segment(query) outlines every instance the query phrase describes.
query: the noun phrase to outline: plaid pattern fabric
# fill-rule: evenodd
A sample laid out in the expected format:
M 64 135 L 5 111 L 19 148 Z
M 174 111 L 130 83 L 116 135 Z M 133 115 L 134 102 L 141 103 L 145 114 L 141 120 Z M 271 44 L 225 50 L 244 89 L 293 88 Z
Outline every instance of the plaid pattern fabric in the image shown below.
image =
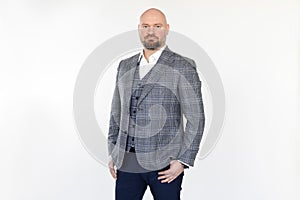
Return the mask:
M 108 138 L 108 143 L 109 153 L 112 157 L 117 168 L 121 167 L 129 135 L 131 134 L 130 127 L 134 124 L 134 144 L 138 161 L 140 165 L 146 169 L 154 170 L 162 168 L 169 164 L 172 159 L 177 159 L 193 167 L 200 144 L 204 128 L 205 119 L 201 91 L 201 82 L 199 79 L 194 61 L 183 57 L 173 52 L 166 48 L 161 55 L 157 63 L 146 76 L 146 78 L 143 83 L 143 88 L 138 95 L 135 92 L 140 90 L 134 90 L 135 86 L 134 81 L 139 55 L 136 55 L 120 62 L 116 81 L 116 85 L 112 102 L 112 106 Z M 183 127 L 183 114 L 187 120 L 185 131 Z M 135 108 L 134 121 L 131 121 L 132 112 L 132 108 Z M 138 97 L 132 105 L 132 98 L 137 95 Z
M 139 64 L 138 64 L 134 73 L 134 77 L 132 87 L 132 96 L 131 96 L 129 112 L 130 116 L 128 131 L 128 135 L 127 142 L 126 151 L 130 151 L 128 150 L 132 147 L 135 147 L 135 142 L 134 142 L 136 135 L 135 136 L 136 118 L 136 114 L 142 109 L 139 107 L 137 107 L 137 104 L 138 100 L 140 97 L 143 90 L 144 84 L 146 83 L 150 73 L 151 73 L 151 69 L 142 79 L 140 79 L 139 72 L 139 68 L 140 68 Z

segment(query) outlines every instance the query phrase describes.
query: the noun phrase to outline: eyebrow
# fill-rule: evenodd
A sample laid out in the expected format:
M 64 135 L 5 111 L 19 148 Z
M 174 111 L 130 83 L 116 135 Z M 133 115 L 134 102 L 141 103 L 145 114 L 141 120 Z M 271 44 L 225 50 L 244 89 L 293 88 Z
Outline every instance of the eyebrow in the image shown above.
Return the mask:
M 154 26 L 157 25 L 161 25 L 162 26 L 164 24 L 160 23 L 155 23 Z M 140 25 L 150 25 L 147 23 L 143 23 Z

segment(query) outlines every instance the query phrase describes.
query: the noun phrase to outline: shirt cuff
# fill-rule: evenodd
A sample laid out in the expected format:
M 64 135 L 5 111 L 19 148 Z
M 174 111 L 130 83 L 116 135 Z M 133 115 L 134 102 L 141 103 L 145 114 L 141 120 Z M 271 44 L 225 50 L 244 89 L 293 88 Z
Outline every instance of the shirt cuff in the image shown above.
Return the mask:
M 183 163 L 184 168 L 188 168 L 191 167 L 187 164 L 179 160 L 178 160 L 182 165 Z

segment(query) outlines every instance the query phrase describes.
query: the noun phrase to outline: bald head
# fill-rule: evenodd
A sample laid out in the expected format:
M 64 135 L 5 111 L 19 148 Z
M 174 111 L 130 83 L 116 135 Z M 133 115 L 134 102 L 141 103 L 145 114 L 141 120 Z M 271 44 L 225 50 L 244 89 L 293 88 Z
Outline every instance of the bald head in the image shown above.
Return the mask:
M 140 17 L 140 23 L 141 23 L 146 20 L 150 18 L 153 19 L 155 19 L 162 23 L 164 23 L 164 25 L 167 25 L 167 22 L 165 14 L 160 10 L 155 8 L 151 8 L 143 12 L 141 16 Z

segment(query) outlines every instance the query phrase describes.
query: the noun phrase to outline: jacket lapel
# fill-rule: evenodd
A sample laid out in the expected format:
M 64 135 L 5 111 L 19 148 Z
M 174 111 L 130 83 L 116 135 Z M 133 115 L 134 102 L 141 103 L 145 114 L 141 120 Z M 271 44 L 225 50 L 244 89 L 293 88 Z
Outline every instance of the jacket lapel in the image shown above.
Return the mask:
M 142 101 L 152 89 L 156 83 L 158 83 L 161 76 L 165 73 L 166 69 L 167 66 L 171 66 L 169 65 L 174 61 L 171 59 L 172 53 L 167 46 L 164 51 L 163 51 L 156 64 L 154 65 L 152 70 L 144 87 L 140 97 L 137 103 L 138 106 Z M 131 94 L 130 95 L 131 97 Z
M 123 75 L 119 78 L 119 83 L 118 83 L 120 90 L 120 95 L 124 102 L 125 109 L 129 112 L 130 101 L 132 93 L 132 89 L 134 77 L 134 75 L 137 65 L 139 57 L 140 54 L 138 54 L 132 58 L 131 61 L 124 66 L 124 71 Z

